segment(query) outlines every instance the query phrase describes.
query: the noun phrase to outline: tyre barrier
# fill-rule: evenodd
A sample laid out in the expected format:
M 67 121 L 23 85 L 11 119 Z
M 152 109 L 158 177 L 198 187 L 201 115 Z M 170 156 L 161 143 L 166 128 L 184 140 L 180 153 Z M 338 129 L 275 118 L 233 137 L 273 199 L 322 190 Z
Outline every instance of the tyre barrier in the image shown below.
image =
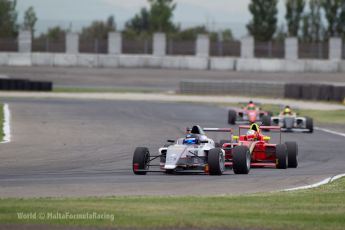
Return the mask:
M 289 83 L 285 84 L 285 98 L 296 99 L 309 100 L 330 101 L 334 101 L 341 102 L 344 100 L 345 96 L 345 86 L 343 85 L 318 84 L 302 84 Z
M 221 81 L 187 80 L 185 81 L 181 81 L 179 85 L 179 91 L 183 94 L 198 94 L 221 95 L 259 96 L 294 99 L 311 100 L 344 102 L 345 96 L 345 85 L 316 84 L 296 83 L 280 83 L 257 81 Z
M 44 81 L 33 81 L 22 79 L 0 79 L 0 90 L 5 91 L 52 91 L 53 87 L 53 83 L 52 82 Z

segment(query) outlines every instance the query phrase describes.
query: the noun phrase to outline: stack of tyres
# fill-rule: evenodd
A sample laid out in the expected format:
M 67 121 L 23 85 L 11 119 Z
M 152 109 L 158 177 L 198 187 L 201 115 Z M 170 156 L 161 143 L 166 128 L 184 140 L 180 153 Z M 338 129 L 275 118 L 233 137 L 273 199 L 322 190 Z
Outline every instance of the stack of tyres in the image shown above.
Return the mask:
M 53 87 L 53 83 L 52 82 L 44 81 L 33 81 L 22 79 L 0 79 L 0 90 L 7 91 L 52 91 Z

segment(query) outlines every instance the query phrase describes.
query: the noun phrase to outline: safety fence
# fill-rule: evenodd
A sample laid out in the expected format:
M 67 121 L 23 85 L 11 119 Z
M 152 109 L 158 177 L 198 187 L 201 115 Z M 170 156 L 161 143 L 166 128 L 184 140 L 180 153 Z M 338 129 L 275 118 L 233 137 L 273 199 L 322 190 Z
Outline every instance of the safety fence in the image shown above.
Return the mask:
M 0 51 L 7 52 L 17 52 L 18 50 L 18 43 L 17 39 L 13 38 L 1 38 L 0 36 Z
M 255 57 L 260 58 L 284 58 L 285 56 L 285 46 L 284 42 L 277 42 L 273 41 L 267 42 L 260 42 L 256 41 L 255 43 L 255 47 L 254 54 L 255 52 Z
M 284 59 L 286 51 L 284 41 L 276 41 L 264 42 L 254 41 L 254 57 L 259 58 L 267 58 Z M 301 59 L 311 59 L 324 60 L 329 58 L 329 43 L 327 42 L 309 43 L 300 41 L 298 47 L 298 57 Z M 212 41 L 211 39 L 209 53 L 211 57 L 241 57 L 241 42 L 236 40 L 230 41 Z M 122 54 L 153 54 L 153 37 L 148 37 L 146 38 L 134 38 L 130 39 L 124 38 L 122 40 Z M 66 52 L 66 39 L 64 38 L 57 39 L 41 38 L 36 38 L 32 40 L 32 52 L 41 52 L 62 53 Z M 167 55 L 190 55 L 192 56 L 196 54 L 196 40 L 183 40 L 171 38 L 168 37 L 166 43 L 166 51 Z M 79 43 L 79 53 L 104 54 L 108 53 L 108 39 L 86 39 L 80 38 Z M 15 38 L 0 38 L 0 52 L 18 52 L 18 40 Z M 342 58 L 345 59 L 345 42 L 342 48 Z
M 304 59 L 328 59 L 329 57 L 329 46 L 328 42 L 312 43 L 300 42 L 299 45 L 299 58 Z
M 60 53 L 64 53 L 66 49 L 66 45 L 65 39 L 50 39 L 46 38 L 48 39 L 33 39 L 32 44 L 32 51 L 35 52 L 45 52 Z
M 153 47 L 152 46 L 152 38 L 148 38 L 146 39 L 123 39 L 122 42 L 122 52 L 125 54 L 152 54 Z

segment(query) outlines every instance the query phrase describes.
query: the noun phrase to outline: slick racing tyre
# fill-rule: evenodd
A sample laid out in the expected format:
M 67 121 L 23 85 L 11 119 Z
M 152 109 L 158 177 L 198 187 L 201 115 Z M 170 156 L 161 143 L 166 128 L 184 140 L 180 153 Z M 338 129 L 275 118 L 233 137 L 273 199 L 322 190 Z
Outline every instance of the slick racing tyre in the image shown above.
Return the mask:
M 223 153 L 221 149 L 219 148 L 213 148 L 215 149 L 211 149 L 208 154 L 208 160 L 209 174 L 212 175 L 222 175 L 225 170 L 225 158 Z
M 271 126 L 271 116 L 267 115 L 266 115 L 262 117 L 262 125 L 265 126 Z M 270 130 L 262 130 L 267 132 Z
M 296 142 L 286 142 L 285 144 L 287 148 L 288 156 L 288 167 L 291 168 L 297 168 L 298 164 L 297 158 L 298 154 L 298 146 Z
M 137 147 L 135 150 L 133 157 L 133 170 L 134 174 L 139 175 L 146 175 L 147 172 L 145 171 L 137 171 L 140 170 L 147 170 L 149 169 L 149 165 L 150 154 L 148 148 L 144 147 Z
M 313 119 L 309 117 L 306 117 L 306 129 L 310 130 L 309 131 L 309 133 L 313 133 Z
M 233 110 L 229 110 L 228 115 L 228 124 L 235 125 L 236 123 L 237 114 L 236 111 Z
M 248 174 L 250 170 L 251 159 L 251 155 L 248 147 L 244 146 L 236 146 L 233 150 L 233 155 L 232 153 L 233 159 L 233 169 L 235 174 Z
M 286 169 L 288 165 L 288 157 L 287 148 L 285 144 L 279 144 L 277 145 L 276 146 L 276 168 L 281 169 Z

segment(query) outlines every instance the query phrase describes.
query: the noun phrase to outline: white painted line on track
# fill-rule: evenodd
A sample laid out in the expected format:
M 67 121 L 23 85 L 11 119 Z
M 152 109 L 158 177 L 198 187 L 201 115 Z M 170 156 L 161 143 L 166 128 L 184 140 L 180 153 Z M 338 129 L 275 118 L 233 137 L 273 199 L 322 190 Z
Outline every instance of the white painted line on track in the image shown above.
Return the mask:
M 345 137 L 345 133 L 343 133 L 331 130 L 318 127 L 314 127 L 315 130 L 317 130 L 325 132 L 336 135 L 340 136 Z
M 4 118 L 3 129 L 4 137 L 2 142 L 0 143 L 9 143 L 11 140 L 11 129 L 10 125 L 11 121 L 11 115 L 10 111 L 9 106 L 6 102 L 3 107 Z
M 332 182 L 339 179 L 343 177 L 345 177 L 345 174 L 340 174 L 335 176 L 327 178 L 321 181 L 311 185 L 301 186 L 299 187 L 282 190 L 283 191 L 293 191 L 307 189 L 315 188 Z M 315 130 L 317 130 L 340 136 L 345 137 L 345 133 L 338 132 L 331 130 L 318 127 L 314 127 Z
M 314 188 L 330 183 L 343 177 L 345 177 L 345 174 L 341 174 L 331 177 L 325 179 L 321 181 L 311 185 L 302 186 L 294 188 L 286 189 L 281 191 L 294 191 L 308 189 Z

